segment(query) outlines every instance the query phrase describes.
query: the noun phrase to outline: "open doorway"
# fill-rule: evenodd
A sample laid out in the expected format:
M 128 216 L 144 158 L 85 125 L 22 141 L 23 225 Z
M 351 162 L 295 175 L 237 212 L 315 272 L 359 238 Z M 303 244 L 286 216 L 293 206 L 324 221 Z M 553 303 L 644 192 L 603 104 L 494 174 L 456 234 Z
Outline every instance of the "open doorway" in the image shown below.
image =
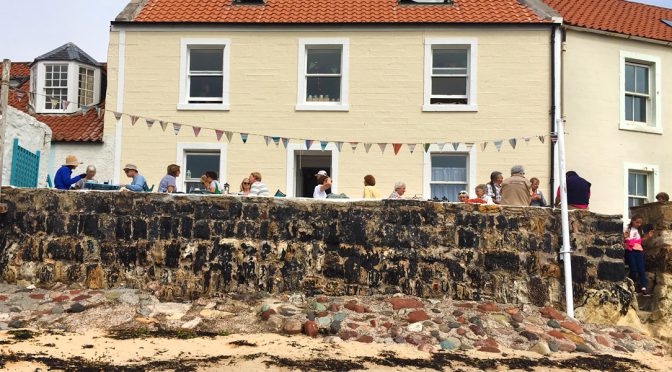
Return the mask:
M 325 170 L 330 175 L 332 175 L 332 153 L 318 150 L 295 150 L 294 155 L 295 173 L 294 177 L 295 181 L 295 197 L 312 197 L 314 189 L 317 184 L 315 175 L 321 170 Z M 331 193 L 331 190 L 327 190 L 327 194 Z

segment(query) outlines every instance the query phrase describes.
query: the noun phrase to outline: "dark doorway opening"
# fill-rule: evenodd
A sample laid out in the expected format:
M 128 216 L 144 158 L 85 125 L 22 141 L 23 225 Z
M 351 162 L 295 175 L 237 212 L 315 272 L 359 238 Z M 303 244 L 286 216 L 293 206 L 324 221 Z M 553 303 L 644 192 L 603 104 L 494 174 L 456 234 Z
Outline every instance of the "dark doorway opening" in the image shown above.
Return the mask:
M 298 197 L 307 197 L 312 198 L 314 189 L 317 184 L 315 175 L 321 170 L 325 170 L 331 176 L 331 169 L 332 159 L 331 152 L 318 151 L 312 150 L 297 150 L 295 153 L 295 166 L 296 170 L 295 181 L 295 195 Z M 332 190 L 327 190 L 328 195 Z

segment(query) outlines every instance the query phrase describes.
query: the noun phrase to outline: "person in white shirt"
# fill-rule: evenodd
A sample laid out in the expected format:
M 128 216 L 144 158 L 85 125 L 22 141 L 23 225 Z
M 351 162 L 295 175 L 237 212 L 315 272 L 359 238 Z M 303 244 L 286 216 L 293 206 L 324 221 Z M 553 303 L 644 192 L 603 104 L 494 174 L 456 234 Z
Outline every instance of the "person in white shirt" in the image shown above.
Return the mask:
M 250 188 L 249 196 L 269 196 L 270 194 L 266 185 L 261 182 L 262 178 L 261 174 L 258 172 L 252 172 L 249 177 L 250 184 L 252 184 Z
M 389 199 L 401 199 L 404 194 L 406 190 L 406 184 L 400 181 L 395 183 L 394 187 L 394 191 L 390 194 Z
M 326 190 L 330 189 L 332 185 L 332 181 L 325 170 L 321 170 L 315 175 L 317 180 L 317 184 L 314 189 L 313 196 L 314 199 L 326 199 L 327 195 Z

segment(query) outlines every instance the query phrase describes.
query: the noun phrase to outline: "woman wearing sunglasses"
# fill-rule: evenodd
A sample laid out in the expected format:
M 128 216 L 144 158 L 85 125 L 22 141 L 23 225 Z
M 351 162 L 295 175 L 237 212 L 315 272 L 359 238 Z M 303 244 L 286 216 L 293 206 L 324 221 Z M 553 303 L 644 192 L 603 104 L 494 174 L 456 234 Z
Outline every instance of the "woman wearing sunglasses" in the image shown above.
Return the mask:
M 249 196 L 248 195 L 250 191 L 251 185 L 248 178 L 244 178 L 240 186 L 240 195 L 247 196 Z

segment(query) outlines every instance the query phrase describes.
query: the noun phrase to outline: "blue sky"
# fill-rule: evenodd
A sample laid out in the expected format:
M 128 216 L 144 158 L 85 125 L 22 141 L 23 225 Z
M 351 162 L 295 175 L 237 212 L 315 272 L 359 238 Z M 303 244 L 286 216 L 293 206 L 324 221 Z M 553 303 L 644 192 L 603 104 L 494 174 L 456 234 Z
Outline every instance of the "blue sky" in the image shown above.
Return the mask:
M 100 62 L 105 62 L 107 58 L 107 47 L 110 21 L 124 8 L 129 0 L 0 0 L 0 7 L 3 15 L 9 14 L 0 25 L 0 58 L 9 58 L 15 61 L 32 61 L 35 57 L 54 49 L 68 42 L 73 42 Z M 672 8 L 672 0 L 636 0 L 639 2 Z

